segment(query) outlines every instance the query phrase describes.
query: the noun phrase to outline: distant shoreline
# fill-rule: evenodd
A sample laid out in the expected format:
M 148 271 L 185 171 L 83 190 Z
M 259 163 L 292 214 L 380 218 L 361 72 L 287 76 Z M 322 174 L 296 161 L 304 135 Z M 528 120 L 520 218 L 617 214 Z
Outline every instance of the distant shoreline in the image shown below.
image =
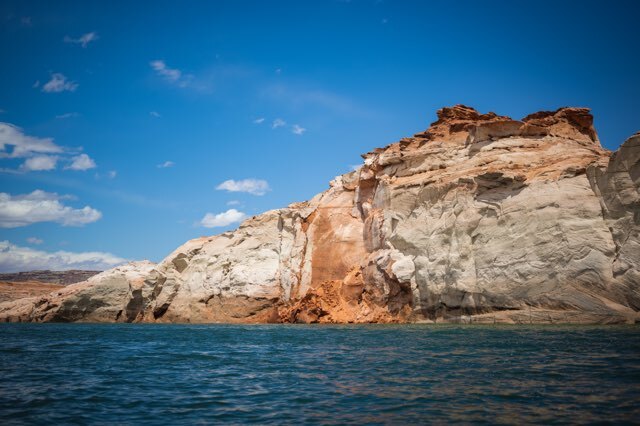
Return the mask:
M 31 271 L 27 271 L 8 273 L 0 273 L 0 281 L 9 282 L 40 281 L 38 282 L 66 285 L 84 281 L 103 271 L 91 270 L 66 270 L 62 271 L 42 270 L 33 270 Z

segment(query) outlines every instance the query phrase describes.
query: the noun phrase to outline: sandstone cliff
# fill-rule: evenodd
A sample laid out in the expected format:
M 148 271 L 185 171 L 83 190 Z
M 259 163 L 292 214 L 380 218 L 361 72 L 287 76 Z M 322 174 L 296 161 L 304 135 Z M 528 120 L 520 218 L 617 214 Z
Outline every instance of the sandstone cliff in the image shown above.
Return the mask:
M 0 304 L 0 321 L 234 322 L 399 322 L 422 321 L 504 322 L 582 322 L 601 323 L 638 321 L 640 306 L 640 133 L 631 137 L 613 154 L 601 147 L 588 108 L 562 108 L 554 112 L 541 112 L 516 120 L 459 105 L 438 110 L 438 120 L 424 132 L 364 155 L 364 163 L 359 170 L 336 177 L 327 190 L 309 201 L 270 211 L 245 221 L 237 230 L 186 242 L 157 265 L 148 262 L 134 263 L 107 271 L 43 297 L 29 298 Z

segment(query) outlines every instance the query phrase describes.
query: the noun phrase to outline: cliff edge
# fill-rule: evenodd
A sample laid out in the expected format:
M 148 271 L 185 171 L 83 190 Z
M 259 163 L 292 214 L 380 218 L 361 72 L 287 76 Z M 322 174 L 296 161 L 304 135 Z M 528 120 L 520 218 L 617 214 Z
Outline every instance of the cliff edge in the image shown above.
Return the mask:
M 614 154 L 602 148 L 587 108 L 564 108 L 532 114 L 519 121 L 492 113 L 482 114 L 469 107 L 458 105 L 438 110 L 438 119 L 424 132 L 363 155 L 364 163 L 358 170 L 334 178 L 329 189 L 310 200 L 256 216 L 243 222 L 237 230 L 186 242 L 158 264 L 139 262 L 115 268 L 42 297 L 28 298 L 0 304 L 0 321 L 192 322 L 418 322 L 615 323 L 640 321 L 640 132 L 630 137 Z

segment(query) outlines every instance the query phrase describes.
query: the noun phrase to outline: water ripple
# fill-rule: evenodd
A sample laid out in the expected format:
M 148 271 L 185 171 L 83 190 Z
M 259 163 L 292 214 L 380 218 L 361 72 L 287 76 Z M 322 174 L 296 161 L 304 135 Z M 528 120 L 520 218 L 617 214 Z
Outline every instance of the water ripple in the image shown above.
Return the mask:
M 180 424 L 241 423 L 278 424 L 337 424 L 476 423 L 563 423 L 636 422 L 640 414 L 640 328 L 555 326 L 538 327 L 414 326 L 289 326 L 173 325 L 1 324 L 0 329 L 0 424 L 64 423 L 99 424 L 115 423 Z

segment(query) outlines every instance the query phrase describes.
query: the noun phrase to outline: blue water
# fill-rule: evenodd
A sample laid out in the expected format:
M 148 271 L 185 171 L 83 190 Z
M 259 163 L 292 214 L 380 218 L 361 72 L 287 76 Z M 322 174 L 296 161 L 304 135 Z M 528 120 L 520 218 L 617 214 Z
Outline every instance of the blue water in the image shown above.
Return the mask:
M 0 424 L 45 423 L 103 424 L 114 423 L 177 424 L 209 423 L 310 424 L 362 423 L 387 424 L 465 422 L 470 423 L 551 423 L 640 422 L 640 326 L 587 327 L 583 326 L 402 326 L 172 325 L 4 324 L 0 326 Z

